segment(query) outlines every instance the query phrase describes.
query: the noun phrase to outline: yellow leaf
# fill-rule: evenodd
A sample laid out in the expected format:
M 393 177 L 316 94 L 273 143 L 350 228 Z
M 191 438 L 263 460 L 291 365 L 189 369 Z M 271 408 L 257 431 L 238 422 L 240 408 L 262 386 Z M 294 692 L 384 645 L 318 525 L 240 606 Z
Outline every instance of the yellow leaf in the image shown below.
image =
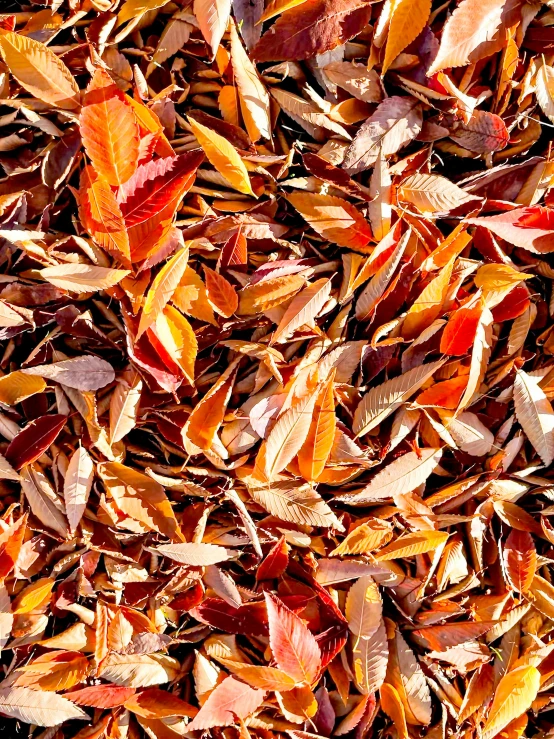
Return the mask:
M 302 275 L 296 274 L 291 274 L 260 281 L 246 287 L 239 292 L 239 304 L 238 311 L 239 315 L 254 315 L 268 310 L 279 305 L 287 300 L 297 293 L 306 284 L 306 279 Z
M 42 377 L 29 375 L 19 371 L 15 371 L 0 378 L 0 401 L 8 405 L 14 405 L 35 394 L 43 392 L 46 387 L 46 382 Z
M 383 561 L 413 556 L 434 550 L 448 539 L 449 533 L 432 530 L 426 530 L 408 534 L 399 538 L 380 551 L 376 556 L 376 560 Z
M 182 248 L 168 260 L 156 276 L 147 294 L 141 316 L 137 333 L 137 340 L 156 320 L 174 294 L 184 274 L 188 262 L 189 248 Z
M 384 683 L 380 689 L 381 706 L 383 710 L 391 719 L 398 735 L 400 739 L 407 739 L 409 738 L 404 707 L 397 690 L 393 686 L 388 683 Z
M 71 110 L 79 107 L 80 103 L 78 85 L 66 65 L 48 48 L 42 43 L 16 33 L 0 30 L 0 52 L 11 73 L 24 88 L 35 97 L 59 108 Z
M 126 22 L 133 19 L 138 18 L 147 12 L 164 6 L 170 0 L 127 0 L 122 6 L 117 18 L 117 26 L 121 25 Z
M 188 121 L 197 140 L 210 162 L 229 183 L 232 187 L 242 193 L 256 197 L 251 187 L 247 169 L 239 154 L 229 141 L 219 134 L 189 117 Z
M 241 110 L 244 122 L 250 138 L 254 142 L 262 138 L 271 139 L 270 102 L 268 93 L 261 81 L 255 68 L 243 47 L 237 32 L 235 24 L 231 21 L 231 58 L 235 81 L 238 90 Z
M 431 9 L 431 0 L 396 0 L 393 4 L 385 53 L 385 57 L 382 67 L 382 76 L 399 54 L 416 39 L 425 26 L 429 17 Z
M 482 732 L 483 739 L 491 739 L 504 729 L 510 722 L 528 711 L 536 697 L 540 686 L 541 674 L 534 666 L 523 665 L 504 675 L 498 684 L 492 705 L 489 711 L 488 717 Z
M 40 610 L 48 603 L 56 580 L 48 578 L 41 578 L 25 588 L 14 601 L 12 611 L 15 614 L 25 614 Z
M 447 294 L 455 260 L 451 259 L 441 271 L 425 288 L 409 309 L 402 325 L 402 334 L 404 339 L 410 339 L 416 337 L 438 317 Z
M 392 537 L 392 532 L 391 527 L 384 522 L 375 519 L 370 522 L 362 524 L 355 529 L 342 541 L 340 545 L 331 552 L 329 556 L 338 556 L 362 554 L 366 554 L 370 553 L 376 549 L 382 544 L 388 542 Z
M 182 370 L 189 384 L 194 386 L 194 375 L 195 363 L 198 347 L 196 336 L 190 324 L 182 314 L 171 305 L 167 305 L 164 310 L 156 319 L 156 332 L 170 356 Z
M 256 26 L 268 20 L 305 2 L 307 0 L 270 0 L 263 14 L 257 22 Z
M 477 271 L 474 278 L 474 282 L 477 287 L 489 290 L 501 290 L 517 284 L 525 280 L 531 279 L 534 276 L 517 270 L 506 264 L 488 264 L 480 267 Z

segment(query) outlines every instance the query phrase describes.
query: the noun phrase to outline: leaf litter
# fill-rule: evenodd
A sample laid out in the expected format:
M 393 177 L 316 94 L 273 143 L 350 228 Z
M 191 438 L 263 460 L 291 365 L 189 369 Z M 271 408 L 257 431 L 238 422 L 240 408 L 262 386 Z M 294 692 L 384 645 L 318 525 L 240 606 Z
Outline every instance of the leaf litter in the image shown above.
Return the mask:
M 55 0 L 2 7 L 0 17 L 0 571 L 1 725 L 17 735 L 62 739 L 121 738 L 310 739 L 317 737 L 416 739 L 550 737 L 552 733 L 554 614 L 553 558 L 554 462 L 554 179 L 550 132 L 554 119 L 554 13 L 551 2 L 512 0 L 193 0 Z

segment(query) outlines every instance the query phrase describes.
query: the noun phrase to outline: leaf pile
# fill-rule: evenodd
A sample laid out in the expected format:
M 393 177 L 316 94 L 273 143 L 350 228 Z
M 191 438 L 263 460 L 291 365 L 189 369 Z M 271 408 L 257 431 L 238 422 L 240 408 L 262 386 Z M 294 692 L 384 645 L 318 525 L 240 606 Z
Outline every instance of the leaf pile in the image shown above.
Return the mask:
M 550 134 L 554 120 L 554 4 L 533 0 L 53 0 L 4 10 L 0 18 L 0 632 L 0 725 L 15 735 L 57 739 L 254 739 L 330 737 L 412 739 L 551 737 L 554 696 L 554 410 L 554 170 Z

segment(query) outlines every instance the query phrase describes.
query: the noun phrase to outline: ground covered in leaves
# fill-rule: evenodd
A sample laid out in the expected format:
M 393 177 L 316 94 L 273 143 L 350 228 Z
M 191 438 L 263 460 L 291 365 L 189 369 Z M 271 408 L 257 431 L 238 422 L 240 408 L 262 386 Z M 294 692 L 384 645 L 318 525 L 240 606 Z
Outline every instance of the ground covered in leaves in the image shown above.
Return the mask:
M 52 739 L 260 739 L 329 737 L 411 739 L 551 737 L 554 694 L 554 477 L 554 332 L 554 170 L 550 143 L 554 117 L 554 3 L 535 0 L 171 0 L 51 0 L 49 5 L 4 2 L 0 22 L 0 725 L 14 734 Z

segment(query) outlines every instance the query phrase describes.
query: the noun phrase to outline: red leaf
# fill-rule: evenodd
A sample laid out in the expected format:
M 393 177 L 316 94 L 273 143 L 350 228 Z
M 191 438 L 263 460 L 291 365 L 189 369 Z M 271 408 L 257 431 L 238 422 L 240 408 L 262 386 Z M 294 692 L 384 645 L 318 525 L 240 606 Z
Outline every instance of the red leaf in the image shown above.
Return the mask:
M 280 540 L 273 547 L 265 558 L 261 563 L 256 573 L 256 579 L 259 581 L 267 579 L 272 579 L 280 577 L 285 571 L 287 567 L 289 559 L 289 548 L 283 535 Z
M 358 34 L 368 21 L 371 15 L 371 4 L 362 0 L 308 0 L 300 5 L 283 13 L 269 30 L 259 41 L 251 53 L 253 58 L 258 61 L 304 60 L 332 49 Z
M 109 684 L 92 686 L 69 692 L 64 693 L 64 697 L 79 705 L 92 707 L 102 709 L 109 709 L 121 706 L 135 693 L 136 689 Z
M 474 341 L 483 307 L 479 306 L 467 308 L 462 308 L 454 312 L 445 328 L 441 338 L 440 351 L 445 354 L 456 355 L 464 355 L 472 345 Z
M 172 158 L 168 157 L 162 159 L 154 160 L 140 166 L 132 176 L 119 191 L 119 199 L 123 216 L 127 227 L 135 226 L 144 222 L 161 211 L 171 203 L 176 203 L 192 184 L 197 169 L 204 159 L 203 152 L 193 151 Z
M 46 451 L 55 440 L 67 422 L 68 416 L 60 414 L 50 414 L 38 418 L 29 423 L 10 443 L 6 450 L 5 455 L 14 468 L 18 470 L 22 467 L 35 461 Z

